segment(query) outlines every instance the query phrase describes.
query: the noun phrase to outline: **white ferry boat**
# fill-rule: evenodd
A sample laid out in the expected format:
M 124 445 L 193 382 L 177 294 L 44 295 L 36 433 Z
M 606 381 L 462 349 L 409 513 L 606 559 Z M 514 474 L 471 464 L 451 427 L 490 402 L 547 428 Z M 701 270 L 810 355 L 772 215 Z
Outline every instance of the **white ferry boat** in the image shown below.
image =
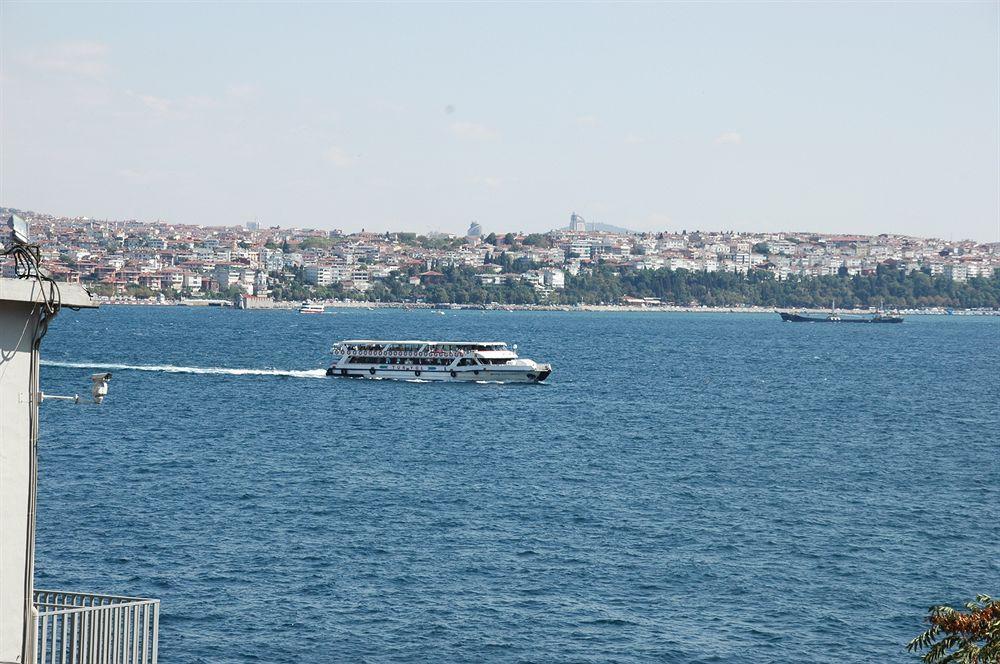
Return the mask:
M 300 314 L 321 314 L 325 313 L 325 306 L 319 303 L 315 303 L 307 300 L 308 301 L 303 302 L 301 306 L 298 310 Z
M 344 340 L 333 346 L 333 353 L 339 357 L 327 371 L 328 376 L 401 379 L 420 379 L 438 381 L 492 381 L 537 383 L 545 380 L 552 373 L 551 365 L 537 363 L 532 360 L 518 357 L 515 344 L 511 349 L 505 342 L 460 342 L 440 341 Z

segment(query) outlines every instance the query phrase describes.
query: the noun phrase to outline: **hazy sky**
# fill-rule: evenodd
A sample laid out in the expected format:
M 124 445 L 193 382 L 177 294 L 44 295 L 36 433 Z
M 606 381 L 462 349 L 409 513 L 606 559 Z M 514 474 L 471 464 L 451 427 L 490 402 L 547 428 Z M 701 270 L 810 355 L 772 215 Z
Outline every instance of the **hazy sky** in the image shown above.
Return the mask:
M 569 213 L 638 230 L 733 229 L 893 232 L 1000 241 L 1000 122 L 999 3 L 536 4 L 38 4 L 1 1 L 0 204 L 54 213 L 234 225 L 255 219 L 270 225 L 464 232 L 472 219 L 488 230 L 540 231 L 567 224 Z

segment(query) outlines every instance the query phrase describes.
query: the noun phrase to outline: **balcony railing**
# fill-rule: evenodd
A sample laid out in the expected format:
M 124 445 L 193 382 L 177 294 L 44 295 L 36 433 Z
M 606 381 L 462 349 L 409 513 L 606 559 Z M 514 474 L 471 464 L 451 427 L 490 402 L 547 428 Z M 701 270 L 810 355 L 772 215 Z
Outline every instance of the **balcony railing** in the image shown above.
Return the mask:
M 34 606 L 37 613 L 34 630 L 34 664 L 156 664 L 158 644 L 159 600 L 46 590 L 34 590 Z

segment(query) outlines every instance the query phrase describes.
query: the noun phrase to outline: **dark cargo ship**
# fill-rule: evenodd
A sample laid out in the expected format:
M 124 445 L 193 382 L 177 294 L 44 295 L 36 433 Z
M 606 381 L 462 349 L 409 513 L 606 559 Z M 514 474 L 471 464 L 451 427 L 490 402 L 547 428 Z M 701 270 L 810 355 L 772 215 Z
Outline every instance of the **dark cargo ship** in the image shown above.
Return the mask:
M 880 308 L 873 316 L 853 316 L 841 317 L 837 312 L 834 304 L 831 308 L 831 312 L 824 317 L 803 315 L 787 312 L 778 312 L 784 322 L 814 322 L 837 323 L 902 323 L 904 319 L 900 316 L 886 313 Z
M 784 322 L 821 322 L 844 323 L 901 323 L 904 319 L 900 316 L 881 313 L 877 313 L 869 317 L 850 316 L 846 317 L 842 317 L 835 313 L 832 313 L 824 317 L 812 316 L 808 316 L 785 312 L 778 312 Z

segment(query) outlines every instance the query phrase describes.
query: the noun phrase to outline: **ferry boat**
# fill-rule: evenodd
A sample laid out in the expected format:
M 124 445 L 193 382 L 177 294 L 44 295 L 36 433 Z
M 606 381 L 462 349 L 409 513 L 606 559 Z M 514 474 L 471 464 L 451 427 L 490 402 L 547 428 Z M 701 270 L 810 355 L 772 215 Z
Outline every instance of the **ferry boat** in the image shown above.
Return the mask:
M 505 342 L 483 342 L 363 340 L 344 340 L 333 346 L 333 353 L 338 358 L 326 372 L 328 376 L 399 379 L 419 379 L 437 381 L 492 381 L 537 383 L 545 380 L 551 374 L 552 366 L 517 356 L 517 346 L 509 347 Z
M 301 306 L 298 311 L 301 314 L 321 314 L 325 313 L 325 306 L 319 303 L 315 303 L 307 300 Z

